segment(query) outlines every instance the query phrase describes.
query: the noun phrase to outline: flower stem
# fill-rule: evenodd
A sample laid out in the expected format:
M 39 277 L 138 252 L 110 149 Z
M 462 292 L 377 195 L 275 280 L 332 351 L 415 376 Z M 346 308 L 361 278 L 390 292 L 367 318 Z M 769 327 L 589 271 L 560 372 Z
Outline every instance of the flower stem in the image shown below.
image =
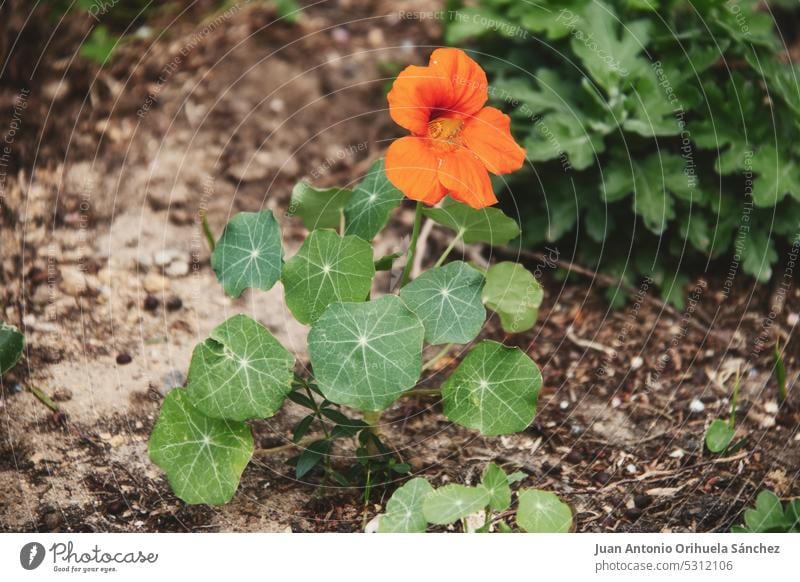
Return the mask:
M 294 442 L 290 442 L 286 444 L 269 448 L 258 448 L 253 451 L 253 454 L 261 456 L 266 455 L 276 454 L 290 450 L 294 448 L 303 448 L 314 441 L 322 439 L 324 435 L 310 435 L 305 437 L 296 443 Z
M 438 388 L 434 388 L 426 389 L 421 388 L 411 390 L 402 394 L 401 398 L 407 398 L 421 396 L 440 396 L 442 391 Z
M 455 236 L 439 258 L 435 264 L 433 268 L 440 267 L 449 255 L 457 243 L 459 241 L 460 241 L 464 234 L 464 230 L 460 229 L 457 235 Z
M 422 216 L 422 203 L 417 201 L 415 217 L 413 228 L 405 266 L 402 275 L 400 283 L 401 288 L 408 283 L 416 251 L 420 231 Z
M 451 350 L 454 344 L 450 343 L 444 346 L 436 355 L 423 365 L 422 371 L 426 371 L 434 366 Z
M 215 239 L 207 219 L 207 214 L 205 210 L 201 209 L 199 213 L 204 234 L 211 252 L 213 253 L 215 249 L 216 243 Z

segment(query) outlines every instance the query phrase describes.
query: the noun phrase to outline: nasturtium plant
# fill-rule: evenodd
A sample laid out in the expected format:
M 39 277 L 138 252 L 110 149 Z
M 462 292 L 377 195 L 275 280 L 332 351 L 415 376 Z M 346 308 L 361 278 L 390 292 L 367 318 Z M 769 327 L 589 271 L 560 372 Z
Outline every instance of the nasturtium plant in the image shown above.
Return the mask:
M 246 288 L 255 288 L 267 291 L 280 279 L 283 256 L 283 250 L 280 232 L 276 219 L 270 210 L 257 213 L 239 213 L 227 225 L 212 254 L 211 264 L 225 292 L 234 297 L 238 297 Z
M 532 421 L 534 417 L 542 381 L 541 373 L 535 363 L 519 348 L 506 346 L 491 340 L 484 340 L 471 350 L 449 378 L 442 384 L 442 393 L 445 415 L 457 423 L 477 430 L 486 435 L 508 434 L 524 430 Z
M 477 336 L 486 318 L 486 312 L 481 299 L 481 290 L 484 284 L 484 276 L 479 272 L 462 261 L 455 261 L 441 267 L 434 268 L 421 275 L 402 289 L 399 295 L 406 305 L 418 316 L 425 329 L 425 339 L 429 344 L 468 343 Z
M 353 191 L 352 195 L 344 208 L 345 222 L 345 234 L 357 236 L 368 241 L 372 240 L 386 225 L 391 214 L 400 204 L 403 198 L 403 193 L 396 188 L 392 183 L 385 179 L 384 161 L 380 159 L 372 165 L 364 179 Z
M 186 390 L 177 388 L 169 392 L 165 398 L 159 418 L 153 429 L 149 445 L 151 459 L 164 469 L 174 493 L 188 503 L 222 504 L 228 502 L 233 496 L 237 488 L 241 474 L 250 460 L 254 449 L 252 433 L 247 424 L 236 421 L 211 418 L 192 406 Z
M 356 236 L 340 236 L 332 230 L 316 230 L 311 232 L 296 255 L 285 263 L 282 275 L 287 306 L 299 323 L 308 324 L 317 320 L 330 304 L 363 301 L 370 292 L 375 271 L 372 248 L 367 242 Z
M 461 522 L 463 530 L 484 533 L 495 531 L 505 533 L 515 531 L 504 519 L 512 514 L 520 531 L 534 533 L 561 533 L 570 531 L 573 526 L 572 509 L 553 493 L 534 489 L 521 489 L 517 493 L 515 502 L 511 485 L 526 478 L 525 474 L 508 474 L 496 464 L 490 463 L 485 469 L 480 483 L 474 486 L 451 483 L 435 489 L 425 478 L 417 477 L 397 489 L 387 503 L 385 513 L 379 515 L 377 531 L 381 533 L 414 533 L 425 532 L 431 526 L 450 526 Z M 467 518 L 471 516 L 478 516 L 481 525 L 473 530 L 468 529 Z M 508 510 L 515 504 L 513 511 Z
M 506 261 L 492 266 L 487 270 L 485 278 L 486 282 L 482 294 L 483 302 L 499 316 L 502 328 L 507 332 L 514 333 L 525 331 L 532 328 L 538 319 L 538 311 L 543 299 L 543 291 L 541 285 L 531 273 L 520 264 Z
M 240 314 L 232 317 L 214 329 L 209 337 L 195 348 L 188 373 L 188 397 L 194 406 L 211 417 L 238 421 L 272 416 L 281 406 L 290 389 L 293 376 L 294 356 L 285 349 L 266 328 L 251 318 Z
M 511 218 L 496 208 L 485 208 L 477 212 L 464 203 L 448 200 L 441 207 L 425 209 L 424 214 L 435 222 L 455 232 L 457 238 L 469 244 L 483 242 L 498 246 L 506 244 L 520 234 L 520 230 L 515 220 Z
M 755 506 L 744 511 L 744 524 L 732 528 L 733 533 L 776 533 L 793 532 L 800 533 L 800 498 L 796 498 L 789 501 L 784 506 L 778 496 L 769 490 L 765 490 L 760 492 L 756 498 Z
M 288 404 L 302 410 L 287 442 L 273 449 L 258 449 L 258 455 L 297 449 L 287 461 L 297 479 L 322 480 L 344 487 L 363 486 L 365 506 L 374 488 L 408 474 L 411 469 L 384 440 L 380 427 L 381 414 L 402 397 L 440 395 L 445 415 L 450 421 L 492 436 L 525 430 L 534 419 L 542 378 L 536 364 L 521 350 L 479 337 L 489 308 L 498 312 L 510 332 L 530 329 L 542 297 L 541 288 L 522 266 L 502 266 L 514 274 L 502 286 L 495 280 L 488 295 L 484 291 L 497 276 L 448 257 L 457 242 L 504 244 L 520 234 L 516 221 L 492 205 L 488 173 L 507 173 L 522 165 L 524 152 L 513 142 L 501 112 L 485 107 L 480 124 L 462 127 L 460 118 L 434 119 L 431 140 L 444 139 L 447 131 L 464 131 L 471 153 L 465 156 L 446 141 L 434 153 L 450 170 L 468 172 L 469 192 L 443 175 L 430 182 L 430 167 L 417 167 L 428 158 L 413 156 L 404 160 L 403 140 L 412 140 L 412 150 L 431 146 L 414 136 L 398 139 L 354 188 L 318 188 L 302 181 L 293 189 L 286 220 L 296 216 L 309 231 L 299 248 L 284 261 L 282 229 L 272 212 L 242 213 L 232 217 L 217 242 L 208 231 L 212 267 L 228 296 L 239 297 L 247 289 L 268 290 L 280 281 L 288 309 L 298 322 L 309 326 L 306 362 L 298 345 L 290 352 L 266 327 L 246 314 L 236 314 L 219 324 L 193 351 L 185 387 L 171 391 L 165 399 L 149 443 L 152 460 L 164 469 L 174 492 L 188 503 L 223 503 L 231 498 L 254 448 L 249 424 L 274 416 Z M 424 531 L 429 523 L 444 523 L 484 508 L 497 512 L 511 503 L 510 484 L 517 479 L 490 465 L 480 486 L 453 485 L 436 491 L 422 478 L 414 478 L 398 489 L 380 522 L 380 531 Z M 417 201 L 409 245 L 376 253 L 371 241 L 381 233 L 406 196 Z M 427 268 L 411 277 L 422 222 L 427 219 L 455 233 L 438 258 L 420 257 Z M 438 389 L 422 386 L 425 371 L 457 345 L 466 356 Z M 484 73 L 463 52 L 439 48 L 430 66 L 456 66 L 478 78 Z M 392 270 L 391 285 L 375 285 L 377 271 Z M 408 111 L 400 102 L 390 93 L 390 110 Z M 418 198 L 431 186 L 436 196 Z M 401 73 L 398 83 L 417 82 Z M 483 94 L 467 89 L 478 104 Z M 435 206 L 448 193 L 455 199 Z M 336 452 L 350 442 L 347 456 Z M 453 96 L 466 89 L 454 85 Z
M 367 302 L 357 303 L 339 303 L 331 305 L 313 325 L 308 338 L 308 350 L 315 377 L 321 391 L 329 400 L 363 410 L 376 411 L 385 409 L 405 391 L 414 387 L 421 373 L 424 328 L 418 317 L 409 310 L 397 296 L 389 295 Z
M 300 218 L 306 228 L 311 231 L 320 228 L 338 228 L 342 221 L 342 213 L 345 206 L 352 195 L 352 191 L 345 188 L 328 188 L 324 189 L 316 188 L 305 182 L 300 182 L 293 189 L 289 214 Z
M 21 357 L 24 349 L 24 336 L 16 327 L 0 321 L 0 377 L 15 366 Z
M 520 492 L 518 502 L 518 508 L 516 519 L 518 526 L 525 531 L 531 533 L 565 533 L 569 531 L 572 525 L 572 509 L 553 493 L 548 491 L 530 489 Z

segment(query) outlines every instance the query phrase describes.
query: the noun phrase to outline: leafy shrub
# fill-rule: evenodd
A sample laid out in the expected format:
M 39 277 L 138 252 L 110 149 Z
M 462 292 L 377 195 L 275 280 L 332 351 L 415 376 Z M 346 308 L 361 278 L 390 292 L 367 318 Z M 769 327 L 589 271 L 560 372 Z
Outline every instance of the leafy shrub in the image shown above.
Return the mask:
M 775 22 L 798 22 L 798 3 L 770 3 L 772 14 L 756 0 L 543 0 L 534 4 L 509 0 L 483 0 L 447 14 L 446 41 L 452 44 L 469 44 L 490 74 L 490 94 L 497 105 L 512 113 L 512 130 L 525 147 L 533 168 L 514 177 L 511 184 L 523 217 L 523 244 L 559 241 L 575 242 L 578 260 L 632 281 L 638 273 L 660 284 L 664 296 L 680 305 L 686 263 L 703 263 L 718 257 L 731 257 L 731 273 L 740 270 L 762 282 L 770 279 L 781 247 L 800 240 L 800 66 L 787 62 L 784 33 L 776 29 Z

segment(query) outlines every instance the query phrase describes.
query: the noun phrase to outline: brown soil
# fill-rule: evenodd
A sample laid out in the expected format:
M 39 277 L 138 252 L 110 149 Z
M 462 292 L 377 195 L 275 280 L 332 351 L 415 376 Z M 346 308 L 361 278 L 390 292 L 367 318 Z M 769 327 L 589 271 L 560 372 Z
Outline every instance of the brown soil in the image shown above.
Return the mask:
M 188 506 L 176 499 L 146 453 L 147 438 L 166 390 L 183 381 L 193 346 L 226 317 L 241 310 L 255 315 L 304 362 L 306 329 L 288 318 L 280 287 L 234 300 L 225 297 L 210 268 L 196 213 L 203 208 L 217 233 L 234 211 L 271 208 L 281 217 L 289 255 L 302 241 L 303 228 L 284 215 L 292 185 L 305 175 L 321 186 L 355 182 L 397 133 L 385 110 L 384 85 L 393 74 L 386 67 L 422 61 L 439 34 L 433 23 L 374 17 L 398 12 L 396 1 L 323 3 L 295 25 L 275 21 L 269 10 L 257 6 L 219 16 L 221 25 L 207 32 L 194 14 L 177 19 L 164 34 L 129 44 L 110 68 L 98 69 L 63 60 L 40 72 L 26 105 L 2 209 L 2 288 L 6 319 L 24 327 L 28 345 L 27 359 L 4 379 L 0 416 L 0 531 L 359 531 L 365 519 L 361 491 L 294 481 L 285 457 L 258 457 L 247 469 L 235 499 L 224 507 Z M 791 388 L 798 378 L 800 343 L 785 331 L 795 328 L 800 296 L 793 286 L 774 318 L 772 289 L 755 287 L 739 273 L 731 295 L 724 296 L 725 274 L 706 277 L 703 290 L 684 312 L 664 309 L 648 288 L 620 311 L 610 310 L 603 296 L 605 282 L 577 275 L 559 283 L 552 262 L 527 256 L 531 268 L 542 274 L 547 296 L 534 331 L 506 337 L 492 318 L 481 334 L 525 349 L 541 366 L 545 381 L 536 422 L 523 434 L 487 439 L 446 422 L 435 399 L 402 400 L 384 415 L 386 439 L 414 469 L 435 482 L 474 482 L 488 461 L 529 474 L 523 485 L 554 490 L 574 507 L 578 531 L 715 531 L 728 529 L 762 487 L 786 497 L 799 494 L 800 444 L 797 407 L 777 406 L 771 351 L 776 336 L 782 336 Z M 703 451 L 703 433 L 710 420 L 726 414 L 732 377 L 739 366 L 744 372 L 737 436 L 748 439 L 737 453 L 723 458 Z M 259 445 L 268 447 L 287 440 L 298 411 L 289 409 L 254 426 Z M 381 240 L 382 252 L 399 248 L 412 218 L 408 209 L 398 214 Z M 59 399 L 60 414 L 50 411 L 23 386 L 34 386 Z M 367 508 L 367 518 L 378 512 L 394 485 L 377 487 Z M 443 241 L 435 230 L 424 247 L 426 261 L 437 256 Z M 3 104 L 10 103 L 23 85 L 11 82 L 2 87 Z M 458 355 L 424 381 L 434 387 Z M 431 10 L 430 3 L 402 2 L 408 10 Z M 484 249 L 468 249 L 477 260 Z

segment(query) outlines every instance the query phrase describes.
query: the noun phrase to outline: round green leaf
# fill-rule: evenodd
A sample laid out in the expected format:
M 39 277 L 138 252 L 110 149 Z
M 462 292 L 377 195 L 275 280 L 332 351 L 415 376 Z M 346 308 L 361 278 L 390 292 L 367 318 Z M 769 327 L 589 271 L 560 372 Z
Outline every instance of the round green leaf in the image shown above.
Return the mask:
M 426 479 L 421 477 L 412 479 L 396 490 L 387 504 L 385 513 L 381 515 L 378 524 L 378 531 L 382 533 L 421 533 L 426 531 L 428 523 L 423 512 L 423 503 L 426 496 L 433 492 L 433 488 Z
M 517 263 L 509 262 L 502 262 L 489 268 L 486 274 L 486 282 L 482 294 L 483 302 L 500 316 L 501 324 L 504 330 L 509 333 L 515 333 L 525 331 L 533 327 L 538 317 L 538 310 L 543 298 L 542 286 L 529 271 Z
M 378 159 L 370 168 L 365 178 L 355 189 L 350 199 L 344 209 L 346 221 L 346 227 L 345 234 L 358 236 L 365 240 L 371 240 L 386 224 L 392 211 L 400 204 L 404 195 L 386 178 L 383 159 Z
M 316 230 L 311 232 L 296 255 L 285 264 L 282 279 L 285 289 L 287 306 L 298 321 L 305 324 L 315 321 L 330 303 L 363 301 L 369 293 L 375 272 L 372 247 L 362 239 L 354 236 L 341 237 L 333 231 L 325 230 Z
M 571 530 L 572 524 L 572 512 L 569 506 L 563 502 L 553 492 L 533 489 L 528 489 L 520 492 L 518 498 L 518 508 L 516 516 L 516 520 L 519 527 L 528 533 L 565 533 Z
M 484 487 L 472 487 L 456 484 L 451 484 L 440 488 L 426 496 L 423 502 L 423 510 L 424 516 L 429 523 L 440 525 L 452 523 L 466 516 L 484 509 L 489 505 L 490 495 Z
M 193 353 L 188 375 L 188 395 L 192 404 L 205 414 L 215 418 L 238 420 L 265 418 L 271 416 L 281 407 L 286 396 L 291 391 L 294 363 L 294 357 L 261 324 L 242 314 L 232 317 L 213 330 L 210 337 L 196 347 Z
M 510 348 L 494 341 L 484 340 L 471 351 L 442 386 L 444 413 L 449 419 L 466 427 L 478 430 L 485 435 L 507 434 L 524 430 L 533 421 L 542 380 L 541 373 L 534 362 L 518 348 Z
M 490 498 L 489 506 L 495 511 L 504 511 L 511 505 L 511 492 L 508 475 L 498 466 L 491 462 L 485 469 L 482 479 L 482 485 L 488 491 Z
M 282 264 L 283 251 L 279 226 L 271 211 L 264 211 L 256 213 L 240 213 L 233 217 L 226 226 L 211 256 L 211 265 L 226 293 L 233 297 L 238 297 L 246 288 L 270 289 L 280 277 Z
M 705 437 L 706 446 L 712 453 L 719 453 L 727 449 L 734 437 L 735 433 L 734 429 L 732 429 L 727 421 L 720 419 L 715 419 L 708 428 Z
M 17 328 L 4 322 L 0 322 L 0 376 L 5 373 L 16 365 L 22 355 L 24 348 L 24 336 Z
M 418 318 L 393 294 L 365 303 L 343 303 L 330 305 L 319 319 L 313 324 L 308 337 L 308 349 L 315 379 L 325 397 L 335 403 L 370 411 L 383 410 L 405 391 L 415 386 L 421 372 L 422 346 L 424 330 Z
M 149 452 L 151 460 L 165 471 L 172 490 L 180 498 L 188 504 L 224 504 L 232 498 L 238 486 L 241 475 L 252 455 L 254 447 L 253 436 L 245 423 L 208 418 L 190 404 L 186 390 L 174 389 L 166 396 L 149 441 Z
M 340 225 L 343 208 L 352 195 L 352 191 L 348 189 L 336 188 L 328 188 L 322 189 L 314 187 L 305 182 L 300 182 L 293 188 L 290 205 L 286 215 L 299 217 L 308 230 L 323 228 L 336 228 Z
M 486 316 L 486 312 L 480 297 L 484 279 L 482 274 L 462 261 L 456 261 L 424 273 L 401 290 L 400 297 L 405 303 L 421 320 L 425 328 L 425 341 L 431 344 L 458 343 L 468 343 L 477 336 Z
M 441 208 L 426 208 L 423 212 L 430 219 L 443 226 L 453 230 L 461 235 L 465 243 L 485 242 L 495 246 L 505 244 L 519 235 L 520 231 L 516 221 L 506 215 L 500 210 L 496 208 L 486 208 L 479 210 L 474 209 L 465 204 L 448 199 Z
M 762 533 L 773 531 L 785 531 L 790 524 L 786 523 L 784 511 L 780 500 L 775 494 L 768 490 L 763 490 L 758 494 L 754 508 L 746 510 L 744 514 L 745 523 L 751 532 Z

